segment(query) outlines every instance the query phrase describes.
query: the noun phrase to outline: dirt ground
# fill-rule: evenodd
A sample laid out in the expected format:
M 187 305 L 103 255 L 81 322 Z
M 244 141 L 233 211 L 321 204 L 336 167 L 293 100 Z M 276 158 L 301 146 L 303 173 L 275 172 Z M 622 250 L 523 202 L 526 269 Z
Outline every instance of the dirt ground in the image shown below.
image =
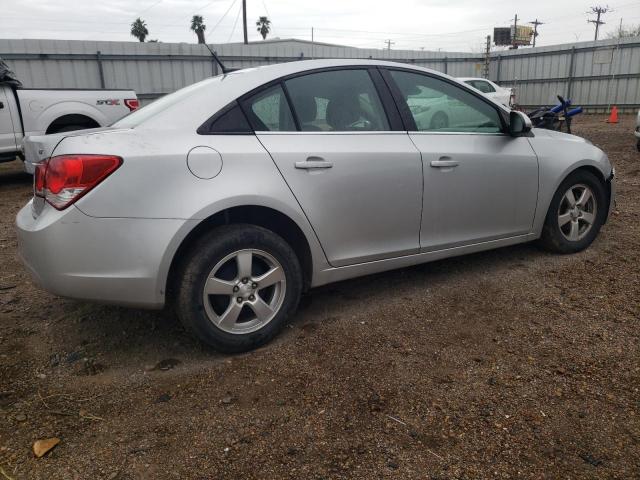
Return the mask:
M 335 284 L 314 290 L 295 320 L 275 342 L 247 355 L 223 356 L 204 349 L 183 330 L 173 313 L 133 310 L 57 298 L 35 288 L 17 258 L 14 216 L 31 195 L 31 180 L 15 161 L 0 168 L 0 479 L 258 479 L 409 478 L 413 479 L 556 478 L 640 478 L 640 153 L 636 152 L 631 116 L 612 126 L 598 116 L 582 118 L 574 130 L 605 149 L 618 170 L 618 206 L 592 247 L 578 255 L 556 256 L 526 245 L 458 258 Z M 43 458 L 36 459 L 30 449 L 36 439 L 60 437 L 60 444 Z

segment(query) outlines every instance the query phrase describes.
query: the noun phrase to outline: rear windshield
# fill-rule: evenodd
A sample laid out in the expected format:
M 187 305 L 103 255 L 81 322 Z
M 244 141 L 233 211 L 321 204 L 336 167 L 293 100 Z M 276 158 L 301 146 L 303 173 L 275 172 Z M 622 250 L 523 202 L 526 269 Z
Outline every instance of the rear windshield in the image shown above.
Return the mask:
M 209 78 L 186 87 L 164 96 L 148 105 L 135 111 L 116 122 L 111 126 L 121 128 L 134 128 L 138 126 L 159 113 L 176 104 L 197 92 L 207 87 L 211 83 L 219 80 L 223 76 L 221 75 L 215 77 Z

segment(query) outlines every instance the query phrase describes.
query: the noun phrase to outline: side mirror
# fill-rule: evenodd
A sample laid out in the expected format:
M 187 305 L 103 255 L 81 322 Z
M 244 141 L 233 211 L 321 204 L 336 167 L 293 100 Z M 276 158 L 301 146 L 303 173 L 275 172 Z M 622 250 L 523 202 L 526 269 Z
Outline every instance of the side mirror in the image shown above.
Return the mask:
M 532 123 L 527 115 L 523 113 L 518 111 L 513 110 L 510 112 L 509 123 L 509 134 L 514 137 L 520 136 L 528 132 L 532 129 Z

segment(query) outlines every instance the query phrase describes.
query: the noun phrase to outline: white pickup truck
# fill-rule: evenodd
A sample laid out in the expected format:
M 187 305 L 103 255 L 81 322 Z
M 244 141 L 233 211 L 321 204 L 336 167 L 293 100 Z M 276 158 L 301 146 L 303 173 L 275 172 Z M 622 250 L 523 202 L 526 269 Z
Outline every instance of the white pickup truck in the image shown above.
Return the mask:
M 20 83 L 0 58 L 0 162 L 14 160 L 17 156 L 24 159 L 22 148 L 22 138 L 28 136 L 41 135 L 108 126 L 139 107 L 139 102 L 133 90 L 88 90 L 66 89 L 30 89 L 22 88 Z M 33 165 L 25 163 L 25 170 L 33 174 Z

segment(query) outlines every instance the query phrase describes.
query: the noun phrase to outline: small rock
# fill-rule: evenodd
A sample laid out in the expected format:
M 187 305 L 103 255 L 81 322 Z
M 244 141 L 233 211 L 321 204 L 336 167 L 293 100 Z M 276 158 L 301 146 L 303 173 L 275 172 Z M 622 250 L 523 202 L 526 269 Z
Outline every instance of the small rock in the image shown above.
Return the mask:
M 594 458 L 592 455 L 588 454 L 581 454 L 580 457 L 587 463 L 595 467 L 596 467 L 602 464 L 603 462 L 602 460 Z
M 156 399 L 155 403 L 165 403 L 169 401 L 173 397 L 167 393 L 163 393 Z
M 60 363 L 60 358 L 59 354 L 55 353 L 55 354 L 50 355 L 49 362 L 50 367 L 57 367 Z
M 170 358 L 168 359 L 164 359 L 157 363 L 153 370 L 157 370 L 166 371 L 172 369 L 181 363 L 180 360 Z
M 233 397 L 228 395 L 228 396 L 223 397 L 222 402 L 224 404 L 231 404 L 233 400 Z
M 66 355 L 65 362 L 68 364 L 72 364 L 81 359 L 82 357 L 82 353 L 78 351 L 73 351 Z
M 60 438 L 54 437 L 52 438 L 38 440 L 34 443 L 32 448 L 34 455 L 38 458 L 40 458 L 46 454 L 56 446 L 60 442 Z
M 22 413 L 19 413 L 14 416 L 15 421 L 22 422 L 26 421 L 27 417 L 26 415 Z
M 390 460 L 387 462 L 387 466 L 392 469 L 394 469 L 394 470 L 399 468 L 399 464 L 395 461 L 394 460 Z
M 36 377 L 40 379 L 46 379 L 46 374 L 42 373 L 38 373 L 37 375 L 36 373 Z

